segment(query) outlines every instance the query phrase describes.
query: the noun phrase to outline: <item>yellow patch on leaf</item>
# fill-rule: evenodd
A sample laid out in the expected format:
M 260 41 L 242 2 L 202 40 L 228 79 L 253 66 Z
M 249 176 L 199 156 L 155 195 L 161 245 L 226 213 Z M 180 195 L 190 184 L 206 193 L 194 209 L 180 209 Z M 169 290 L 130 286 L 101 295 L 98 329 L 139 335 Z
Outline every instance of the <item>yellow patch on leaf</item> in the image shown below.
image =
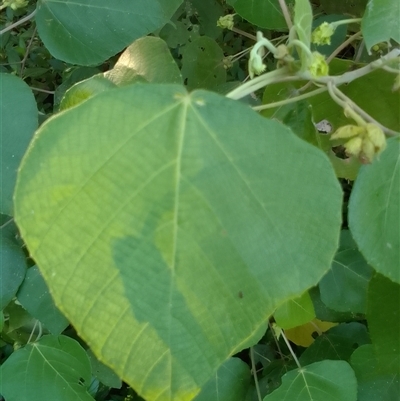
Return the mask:
M 303 325 L 295 327 L 291 329 L 285 330 L 285 334 L 288 339 L 295 344 L 305 347 L 308 347 L 314 342 L 313 333 L 321 334 L 324 332 L 337 325 L 337 323 L 327 322 L 320 321 L 319 319 L 313 319 L 313 320 Z

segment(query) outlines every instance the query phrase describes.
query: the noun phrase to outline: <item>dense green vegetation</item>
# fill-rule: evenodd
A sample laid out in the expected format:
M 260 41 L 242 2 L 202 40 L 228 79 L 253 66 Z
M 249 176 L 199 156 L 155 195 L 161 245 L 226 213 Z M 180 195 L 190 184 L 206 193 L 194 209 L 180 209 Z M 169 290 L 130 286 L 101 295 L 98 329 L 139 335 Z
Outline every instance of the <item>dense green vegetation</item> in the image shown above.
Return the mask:
M 393 401 L 400 398 L 400 96 L 400 7 L 397 0 L 226 0 L 3 0 L 0 17 L 0 191 L 0 400 L 11 401 L 191 401 Z

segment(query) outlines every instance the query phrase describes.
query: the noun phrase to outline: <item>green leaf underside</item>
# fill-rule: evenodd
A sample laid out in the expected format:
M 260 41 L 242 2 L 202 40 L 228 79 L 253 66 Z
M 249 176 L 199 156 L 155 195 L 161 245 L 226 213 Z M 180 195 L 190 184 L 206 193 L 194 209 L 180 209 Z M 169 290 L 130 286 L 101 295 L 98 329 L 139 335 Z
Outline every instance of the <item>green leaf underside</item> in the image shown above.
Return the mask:
M 113 68 L 104 74 L 105 77 L 117 85 L 121 86 L 133 83 L 141 79 L 146 82 L 157 83 L 182 83 L 182 77 L 179 69 L 169 50 L 168 46 L 162 39 L 154 37 L 145 37 L 137 40 L 128 47 L 122 54 Z
M 279 0 L 227 0 L 227 3 L 233 6 L 236 12 L 242 17 L 254 24 L 262 28 L 273 29 L 288 29 L 279 4 Z M 295 1 L 286 1 L 289 6 Z
M 388 42 L 392 39 L 399 43 L 400 43 L 400 4 L 398 0 L 369 0 L 362 21 L 362 31 L 367 49 L 369 50 L 376 44 L 383 42 Z
M 265 329 L 266 321 L 277 305 L 316 284 L 329 267 L 337 246 L 341 219 L 341 191 L 326 157 L 318 150 L 299 139 L 277 122 L 266 120 L 241 104 L 202 90 L 188 95 L 181 86 L 139 84 L 100 94 L 46 122 L 38 132 L 35 143 L 24 160 L 16 193 L 16 219 L 22 234 L 52 291 L 56 303 L 100 359 L 112 368 L 147 400 L 191 400 L 223 362 L 235 352 L 257 342 Z
M 282 377 L 282 385 L 276 390 L 264 398 L 264 401 L 314 401 L 318 400 L 331 401 L 356 401 L 357 397 L 357 384 L 354 372 L 346 361 L 337 361 L 325 360 L 327 361 L 317 362 L 299 369 L 294 370 L 289 372 Z
M 396 282 L 400 284 L 400 272 L 399 268 L 400 254 L 400 184 L 400 142 L 398 138 L 393 138 L 387 141 L 387 148 L 373 164 L 364 166 L 360 170 L 359 174 L 352 191 L 349 204 L 349 224 L 353 237 L 357 243 L 360 250 L 367 261 L 375 270 Z
M 121 0 L 111 2 L 107 0 L 63 0 L 59 1 L 49 0 L 38 0 L 36 19 L 39 34 L 45 45 L 53 56 L 66 62 L 84 65 L 92 65 L 100 63 L 120 51 L 134 40 L 147 34 L 163 26 L 173 14 L 180 4 L 181 0 L 170 0 L 166 1 L 156 0 Z
M 13 211 L 12 196 L 14 189 L 18 167 L 38 124 L 37 108 L 34 96 L 28 85 L 19 78 L 11 74 L 0 74 L 0 142 L 1 146 L 0 151 L 0 213 L 13 215 Z
M 38 342 L 29 344 L 13 353 L 1 367 L 0 374 L 1 379 L 0 386 L 0 392 L 7 401 L 15 401 L 23 399 L 33 401 L 53 400 L 62 401 L 95 401 L 87 392 L 87 387 L 90 383 L 91 377 L 90 363 L 83 348 L 73 339 L 63 336 L 49 336 L 44 337 Z

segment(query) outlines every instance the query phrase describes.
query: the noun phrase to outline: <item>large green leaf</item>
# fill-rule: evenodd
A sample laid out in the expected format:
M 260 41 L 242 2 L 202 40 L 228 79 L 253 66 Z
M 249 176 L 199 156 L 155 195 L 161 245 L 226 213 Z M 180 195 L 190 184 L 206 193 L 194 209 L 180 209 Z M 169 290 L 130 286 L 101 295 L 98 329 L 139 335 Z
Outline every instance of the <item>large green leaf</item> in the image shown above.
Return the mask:
M 349 224 L 353 236 L 368 263 L 380 273 L 400 284 L 400 275 L 399 265 L 400 257 L 400 184 L 400 143 L 398 138 L 393 138 L 387 141 L 387 148 L 373 164 L 363 166 L 355 183 L 351 195 L 349 205 Z
M 346 361 L 339 361 L 325 360 L 327 361 L 317 362 L 312 364 L 289 372 L 282 377 L 282 385 L 272 393 L 265 397 L 263 401 L 314 401 L 318 400 L 331 401 L 357 401 L 357 384 L 354 372 Z
M 102 0 L 38 0 L 36 19 L 39 34 L 46 47 L 54 57 L 70 63 L 85 65 L 92 65 L 100 63 L 119 52 L 135 40 L 163 26 L 170 18 L 181 3 L 181 0 L 120 0 L 116 1 Z
M 0 213 L 11 215 L 13 214 L 12 194 L 13 194 L 18 167 L 32 137 L 34 131 L 37 127 L 38 121 L 37 106 L 31 90 L 20 78 L 10 74 L 0 74 L 0 151 Z
M 110 366 L 148 400 L 191 400 L 230 355 L 258 341 L 265 330 L 267 318 L 279 304 L 315 285 L 330 266 L 338 241 L 341 218 L 341 190 L 328 160 L 323 153 L 298 138 L 281 124 L 263 118 L 243 104 L 206 91 L 196 91 L 189 95 L 183 87 L 172 85 L 137 84 L 102 93 L 47 121 L 41 128 L 21 167 L 16 193 L 16 219 L 32 256 L 38 264 L 57 304 L 100 359 Z
M 400 2 L 397 0 L 369 0 L 362 21 L 362 31 L 367 49 L 369 50 L 376 44 L 380 42 L 388 42 L 393 39 L 400 44 Z
M 287 29 L 287 25 L 284 18 L 279 4 L 279 0 L 227 0 L 227 3 L 233 6 L 235 10 L 239 15 L 255 25 L 263 28 L 272 29 Z M 292 4 L 295 2 L 290 0 L 285 2 L 288 4 Z
M 387 372 L 400 375 L 400 285 L 377 273 L 371 280 L 368 293 L 367 317 L 372 343 L 375 352 L 377 364 L 381 372 Z
M 69 401 L 95 401 L 87 392 L 87 387 L 90 383 L 91 377 L 90 362 L 84 350 L 77 341 L 65 336 L 52 336 L 48 335 L 35 343 L 29 344 L 13 353 L 0 368 L 0 392 L 7 401 L 41 401 L 46 400 Z

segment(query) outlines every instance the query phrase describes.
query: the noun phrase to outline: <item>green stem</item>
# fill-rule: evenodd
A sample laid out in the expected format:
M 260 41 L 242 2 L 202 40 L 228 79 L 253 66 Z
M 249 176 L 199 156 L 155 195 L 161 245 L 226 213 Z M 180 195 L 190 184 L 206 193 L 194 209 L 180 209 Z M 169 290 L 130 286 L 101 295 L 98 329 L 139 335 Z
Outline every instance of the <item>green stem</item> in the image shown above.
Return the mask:
M 252 347 L 250 347 L 250 355 L 252 370 L 252 372 L 254 379 L 257 395 L 259 401 L 262 401 L 262 399 L 258 381 L 255 363 L 254 358 L 254 348 Z
M 304 94 L 300 95 L 280 101 L 275 102 L 266 104 L 266 105 L 257 106 L 253 107 L 253 110 L 260 111 L 267 109 L 284 106 L 284 105 L 288 104 L 308 98 L 319 94 L 324 92 L 328 89 L 325 86 L 309 92 L 308 92 Z
M 329 64 L 336 56 L 338 54 L 352 42 L 361 36 L 361 31 L 358 32 L 351 36 L 344 42 L 333 51 L 329 56 L 326 61 Z
M 302 368 L 297 357 L 294 352 L 292 348 L 283 331 L 282 329 L 280 333 L 284 340 L 291 354 L 299 369 L 301 369 Z
M 362 20 L 362 18 L 352 18 L 354 19 L 349 19 L 336 21 L 331 23 L 331 26 L 334 28 L 332 29 L 336 29 L 338 26 L 348 24 L 361 22 Z
M 289 30 L 292 28 L 293 24 L 291 20 L 290 13 L 289 11 L 286 3 L 285 0 L 279 0 L 279 4 L 281 8 L 283 16 L 284 16 L 286 24 L 287 24 Z
M 279 69 L 266 73 L 247 82 L 241 85 L 227 94 L 226 97 L 233 99 L 240 99 L 267 85 L 271 83 L 280 82 L 279 78 L 290 78 L 290 80 L 296 80 L 299 78 L 288 76 L 288 70 L 284 67 Z

